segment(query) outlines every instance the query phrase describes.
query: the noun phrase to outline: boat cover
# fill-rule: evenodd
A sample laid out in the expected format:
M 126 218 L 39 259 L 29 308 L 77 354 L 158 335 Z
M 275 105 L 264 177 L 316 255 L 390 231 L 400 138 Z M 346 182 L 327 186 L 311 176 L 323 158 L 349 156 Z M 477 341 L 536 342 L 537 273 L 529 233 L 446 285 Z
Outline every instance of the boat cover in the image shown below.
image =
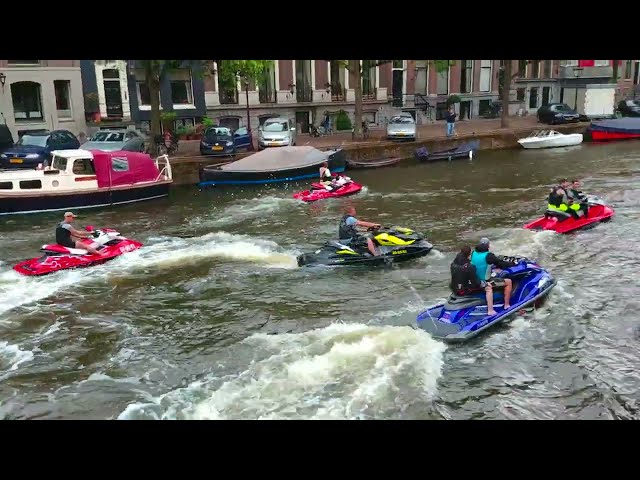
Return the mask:
M 151 182 L 158 179 L 160 172 L 156 165 L 154 160 L 147 154 L 143 153 L 126 151 L 120 151 L 108 152 L 96 150 L 90 150 L 93 156 L 96 175 L 99 188 L 114 186 L 129 185 L 141 182 Z
M 281 147 L 269 148 L 236 161 L 224 165 L 219 167 L 221 170 L 233 172 L 250 172 L 273 171 L 310 166 L 324 161 L 328 161 L 329 155 L 334 152 L 324 152 L 310 146 L 293 146 L 291 147 Z
M 594 122 L 591 123 L 591 128 L 601 131 L 612 132 L 627 133 L 640 134 L 640 118 L 636 117 L 623 117 L 625 118 L 612 119 Z

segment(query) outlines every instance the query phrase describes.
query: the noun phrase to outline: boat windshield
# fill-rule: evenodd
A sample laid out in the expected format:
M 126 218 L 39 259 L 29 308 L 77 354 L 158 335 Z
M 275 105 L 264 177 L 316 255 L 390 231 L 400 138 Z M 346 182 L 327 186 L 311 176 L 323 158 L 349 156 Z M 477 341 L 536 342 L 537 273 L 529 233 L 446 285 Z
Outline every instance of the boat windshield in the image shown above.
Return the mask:
M 264 125 L 263 130 L 267 132 L 283 132 L 288 130 L 288 127 L 287 122 L 266 122 Z
M 33 135 L 25 134 L 18 140 L 17 145 L 26 145 L 42 147 L 46 147 L 46 142 L 49 137 L 45 135 Z
M 411 124 L 414 122 L 413 121 L 412 117 L 408 116 L 396 116 L 391 118 L 390 123 L 393 124 Z

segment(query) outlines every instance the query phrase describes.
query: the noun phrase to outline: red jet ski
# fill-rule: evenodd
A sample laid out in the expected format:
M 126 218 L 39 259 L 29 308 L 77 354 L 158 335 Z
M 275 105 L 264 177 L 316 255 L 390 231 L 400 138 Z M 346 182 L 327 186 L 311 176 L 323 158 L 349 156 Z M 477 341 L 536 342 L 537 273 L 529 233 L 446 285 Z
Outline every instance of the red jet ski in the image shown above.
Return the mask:
M 56 244 L 44 245 L 40 250 L 44 252 L 43 256 L 22 262 L 12 268 L 21 274 L 29 276 L 38 276 L 53 273 L 61 270 L 85 267 L 102 263 L 115 258 L 125 253 L 133 251 L 142 247 L 142 243 L 120 236 L 119 232 L 112 229 L 95 229 L 86 226 L 87 231 L 93 232 L 93 241 L 92 246 L 100 252 L 107 252 L 102 255 L 91 254 L 86 250 L 66 247 Z
M 606 205 L 598 196 L 587 195 L 588 215 L 578 218 L 567 212 L 548 210 L 545 212 L 545 216 L 525 225 L 524 228 L 535 230 L 552 230 L 558 233 L 568 233 L 582 229 L 594 227 L 597 223 L 609 221 L 614 216 L 614 210 Z
M 356 194 L 362 189 L 362 185 L 352 181 L 349 177 L 334 174 L 334 176 L 338 182 L 342 179 L 348 181 L 343 185 L 330 187 L 332 190 L 328 190 L 324 184 L 318 182 L 311 184 L 311 190 L 306 190 L 294 194 L 292 197 L 306 202 L 311 202 L 323 199 L 346 196 Z

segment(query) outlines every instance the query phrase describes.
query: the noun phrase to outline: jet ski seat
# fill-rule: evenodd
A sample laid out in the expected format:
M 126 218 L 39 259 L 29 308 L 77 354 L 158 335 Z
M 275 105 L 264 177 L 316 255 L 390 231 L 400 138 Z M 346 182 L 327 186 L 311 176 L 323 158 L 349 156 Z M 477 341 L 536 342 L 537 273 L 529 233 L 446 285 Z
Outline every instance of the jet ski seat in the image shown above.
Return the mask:
M 571 218 L 571 214 L 567 212 L 565 212 L 554 210 L 546 210 L 545 215 L 545 217 L 553 217 L 557 218 L 558 221 L 561 222 L 570 218 Z
M 482 296 L 472 295 L 468 295 L 462 296 L 454 294 L 450 295 L 445 303 L 444 308 L 448 310 L 459 310 L 471 307 L 478 306 L 485 304 L 486 300 L 484 292 L 478 294 Z

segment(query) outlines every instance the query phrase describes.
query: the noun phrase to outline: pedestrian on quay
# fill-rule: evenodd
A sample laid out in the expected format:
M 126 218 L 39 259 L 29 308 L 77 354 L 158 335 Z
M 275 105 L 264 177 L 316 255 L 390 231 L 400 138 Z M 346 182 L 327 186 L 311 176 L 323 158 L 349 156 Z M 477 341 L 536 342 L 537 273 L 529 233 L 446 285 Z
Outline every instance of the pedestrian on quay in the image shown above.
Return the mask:
M 451 105 L 445 117 L 447 124 L 447 137 L 449 137 L 455 134 L 455 127 L 456 115 L 453 104 Z

